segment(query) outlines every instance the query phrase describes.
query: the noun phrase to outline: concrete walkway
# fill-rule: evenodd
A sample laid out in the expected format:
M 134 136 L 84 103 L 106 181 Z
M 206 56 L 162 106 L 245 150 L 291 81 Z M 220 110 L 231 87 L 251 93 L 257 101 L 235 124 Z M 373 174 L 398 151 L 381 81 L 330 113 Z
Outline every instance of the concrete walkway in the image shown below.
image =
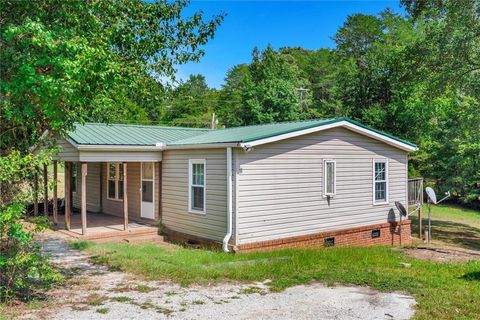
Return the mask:
M 102 266 L 92 265 L 85 254 L 68 248 L 66 241 L 55 233 L 43 234 L 43 248 L 46 253 L 51 255 L 54 263 L 73 276 L 66 285 L 51 291 L 52 305 L 41 314 L 41 318 L 58 319 L 219 319 L 398 319 L 408 319 L 413 316 L 415 302 L 413 298 L 399 293 L 382 293 L 361 287 L 327 287 L 319 283 L 293 287 L 279 293 L 269 292 L 268 282 L 247 284 L 222 284 L 218 285 L 182 287 L 175 284 L 155 281 L 141 281 L 126 273 L 111 271 Z

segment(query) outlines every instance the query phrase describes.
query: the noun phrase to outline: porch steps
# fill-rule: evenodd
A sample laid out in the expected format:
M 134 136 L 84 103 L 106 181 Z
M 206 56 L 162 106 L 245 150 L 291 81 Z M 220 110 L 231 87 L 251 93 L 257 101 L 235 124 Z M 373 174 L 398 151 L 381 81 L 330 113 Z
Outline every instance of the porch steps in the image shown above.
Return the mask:
M 54 228 L 59 232 L 65 234 L 71 237 L 79 240 L 83 240 L 103 242 L 108 242 L 117 239 L 121 240 L 125 238 L 146 236 L 144 237 L 152 237 L 157 236 L 159 231 L 158 227 L 150 226 L 143 226 L 136 228 L 131 228 L 127 231 L 122 230 L 118 230 L 106 231 L 103 229 L 99 232 L 94 232 L 87 230 L 87 234 L 83 235 L 78 232 L 69 231 L 58 228 Z
M 157 235 L 138 235 L 127 237 L 122 239 L 122 242 L 131 243 L 146 243 L 144 242 L 153 243 L 163 243 L 164 241 L 164 237 L 160 235 L 156 234 Z
M 163 236 L 158 235 L 158 228 L 153 228 L 153 230 L 139 230 L 135 232 L 122 233 L 118 233 L 107 235 L 103 235 L 103 234 L 99 237 L 95 237 L 89 240 L 99 243 L 112 242 L 140 243 L 143 242 L 163 242 L 164 239 Z

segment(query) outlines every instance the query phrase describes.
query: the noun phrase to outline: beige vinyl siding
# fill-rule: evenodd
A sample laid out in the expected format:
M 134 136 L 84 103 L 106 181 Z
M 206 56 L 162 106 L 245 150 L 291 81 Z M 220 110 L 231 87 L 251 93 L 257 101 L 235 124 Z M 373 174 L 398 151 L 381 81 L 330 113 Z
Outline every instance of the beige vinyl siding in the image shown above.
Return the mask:
M 94 212 L 102 212 L 123 217 L 123 200 L 112 200 L 107 198 L 107 162 L 87 162 L 88 169 L 87 180 L 87 211 Z M 140 162 L 129 162 L 127 169 L 127 181 L 128 203 L 129 217 L 136 219 L 140 218 L 140 187 L 141 183 L 140 170 Z M 155 220 L 159 220 L 160 212 L 159 213 L 160 203 L 160 163 L 156 161 L 155 166 Z M 78 162 L 78 178 L 77 193 L 72 193 L 73 201 L 73 206 L 78 209 L 81 207 L 81 164 Z M 100 176 L 100 168 L 102 171 Z M 100 194 L 100 187 L 102 191 Z
M 87 211 L 94 212 L 98 212 L 101 210 L 100 195 L 100 180 L 99 176 L 101 167 L 99 163 L 88 163 L 87 166 L 86 189 L 87 191 L 86 199 L 87 203 Z M 81 163 L 77 163 L 77 181 L 76 192 L 72 192 L 72 199 L 73 207 L 79 209 L 81 208 L 81 195 L 82 197 L 81 188 L 82 179 L 81 168 Z
M 237 200 L 238 212 L 237 222 L 238 226 L 238 244 L 288 237 L 388 222 L 392 217 L 395 201 L 406 202 L 407 158 L 405 152 L 344 128 L 336 128 L 255 147 L 250 153 L 238 152 L 237 156 L 238 184 Z M 388 183 L 389 203 L 384 205 L 373 205 L 373 159 L 388 159 Z M 323 162 L 326 159 L 336 160 L 336 193 L 329 203 L 323 195 Z
M 141 218 L 141 194 L 140 190 L 141 186 L 141 162 L 129 162 L 127 165 L 127 183 L 128 203 L 129 217 L 136 218 Z M 106 198 L 108 194 L 107 191 L 107 162 L 102 163 L 102 177 L 103 181 L 102 186 L 103 191 L 102 193 L 103 197 L 102 201 L 103 207 L 103 212 L 114 215 L 123 216 L 123 200 L 114 200 Z M 155 213 L 155 220 L 158 220 L 160 215 L 159 211 L 160 195 L 160 174 L 159 170 L 160 166 L 157 161 L 155 164 L 155 205 L 154 209 Z
M 77 149 L 69 142 L 65 139 L 57 139 L 57 144 L 59 148 L 59 153 L 53 157 L 53 158 L 57 160 L 68 161 L 78 161 L 79 159 L 79 153 Z
M 205 238 L 219 241 L 223 240 L 226 233 L 226 218 L 227 206 L 226 202 L 227 198 L 226 189 L 226 148 L 218 149 L 186 150 L 169 150 L 164 152 L 162 164 L 162 224 L 172 230 Z M 206 159 L 206 214 L 201 214 L 191 213 L 188 211 L 189 191 L 189 159 Z

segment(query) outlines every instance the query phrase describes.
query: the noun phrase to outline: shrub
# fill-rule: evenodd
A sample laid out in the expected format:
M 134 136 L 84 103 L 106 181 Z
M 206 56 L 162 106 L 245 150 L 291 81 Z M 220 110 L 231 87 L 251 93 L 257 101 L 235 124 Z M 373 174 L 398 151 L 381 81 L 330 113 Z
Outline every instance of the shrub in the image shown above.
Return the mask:
M 45 256 L 42 256 L 39 245 L 33 238 L 34 234 L 42 230 L 47 226 L 47 222 L 46 218 L 34 218 L 34 221 L 27 221 L 23 218 L 25 210 L 25 206 L 17 201 L 0 209 L 0 301 L 8 301 L 14 298 L 18 298 L 24 300 L 28 300 L 37 292 L 42 289 L 48 289 L 53 284 L 61 279 L 60 275 L 52 268 Z

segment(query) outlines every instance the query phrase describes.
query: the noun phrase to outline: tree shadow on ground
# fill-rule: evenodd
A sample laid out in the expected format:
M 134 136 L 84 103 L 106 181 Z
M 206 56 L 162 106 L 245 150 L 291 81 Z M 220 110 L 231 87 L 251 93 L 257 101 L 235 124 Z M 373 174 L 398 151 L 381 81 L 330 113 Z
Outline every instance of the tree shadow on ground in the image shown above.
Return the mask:
M 470 272 L 465 274 L 460 278 L 470 281 L 480 281 L 480 271 L 473 271 L 475 272 Z
M 474 250 L 480 250 L 480 229 L 469 225 L 450 221 L 436 220 L 432 220 L 432 239 L 448 243 L 452 245 Z M 412 234 L 415 234 L 418 229 L 418 220 L 414 217 L 412 217 Z M 424 230 L 427 228 L 427 220 L 423 220 Z

